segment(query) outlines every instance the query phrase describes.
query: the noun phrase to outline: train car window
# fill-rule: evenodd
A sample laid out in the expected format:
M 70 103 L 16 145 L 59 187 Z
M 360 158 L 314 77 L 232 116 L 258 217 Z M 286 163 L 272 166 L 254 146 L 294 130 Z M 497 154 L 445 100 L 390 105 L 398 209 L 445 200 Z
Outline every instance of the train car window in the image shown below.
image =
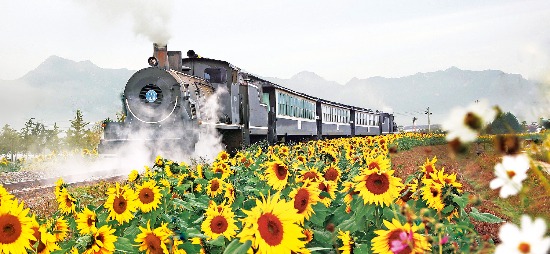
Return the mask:
M 204 71 L 204 78 L 210 82 L 211 83 L 225 83 L 227 80 L 227 72 L 225 68 L 206 68 Z
M 261 103 L 264 104 L 269 105 L 269 93 L 262 93 Z

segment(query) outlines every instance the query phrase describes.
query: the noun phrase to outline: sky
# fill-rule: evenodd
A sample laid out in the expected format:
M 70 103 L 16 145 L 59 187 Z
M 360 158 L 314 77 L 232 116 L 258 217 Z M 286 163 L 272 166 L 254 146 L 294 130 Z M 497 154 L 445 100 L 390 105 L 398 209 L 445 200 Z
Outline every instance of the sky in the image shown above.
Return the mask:
M 225 60 L 256 75 L 267 77 L 289 78 L 300 71 L 312 71 L 324 78 L 344 84 L 352 78 L 366 78 L 374 76 L 397 77 L 446 69 L 452 66 L 469 70 L 493 69 L 522 75 L 530 79 L 550 79 L 550 0 L 520 1 L 495 0 L 485 1 L 347 1 L 282 0 L 276 1 L 213 0 L 201 1 L 99 0 L 95 1 L 73 0 L 38 0 L 12 1 L 0 0 L 3 12 L 0 16 L 0 57 L 0 79 L 9 80 L 18 78 L 35 68 L 49 56 L 54 55 L 77 61 L 89 60 L 103 68 L 124 68 L 136 70 L 147 67 L 147 58 L 152 55 L 152 41 L 167 41 L 169 50 L 194 50 L 203 57 Z

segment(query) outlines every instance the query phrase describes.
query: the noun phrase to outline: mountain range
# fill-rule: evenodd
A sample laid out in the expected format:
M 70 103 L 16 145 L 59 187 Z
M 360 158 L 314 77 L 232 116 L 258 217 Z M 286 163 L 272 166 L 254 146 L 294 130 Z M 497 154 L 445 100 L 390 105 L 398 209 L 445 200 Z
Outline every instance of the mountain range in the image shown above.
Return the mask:
M 296 91 L 337 102 L 357 106 L 393 112 L 399 125 L 411 125 L 413 116 L 418 118 L 417 124 L 427 124 L 426 108 L 430 106 L 431 124 L 444 122 L 453 106 L 465 106 L 477 100 L 487 99 L 491 104 L 500 106 L 502 110 L 512 112 L 521 120 L 533 121 L 538 118 L 534 114 L 547 100 L 541 96 L 540 84 L 534 81 L 528 80 L 517 74 L 510 74 L 495 70 L 473 71 L 452 67 L 445 70 L 423 73 L 397 78 L 374 77 L 362 79 L 354 78 L 345 84 L 329 81 L 312 72 L 301 72 L 287 79 L 265 77 L 263 78 Z M 65 129 L 70 125 L 69 120 L 74 119 L 76 109 L 82 110 L 85 121 L 92 122 L 100 121 L 108 117 L 115 118 L 115 114 L 121 110 L 120 96 L 128 79 L 136 71 L 125 69 L 109 69 L 101 68 L 88 61 L 78 62 L 52 55 L 36 68 L 17 80 L 0 80 L 0 88 L 3 92 L 0 101 L 0 127 L 7 124 L 17 129 L 21 128 L 28 119 L 33 118 L 51 127 L 55 123 Z

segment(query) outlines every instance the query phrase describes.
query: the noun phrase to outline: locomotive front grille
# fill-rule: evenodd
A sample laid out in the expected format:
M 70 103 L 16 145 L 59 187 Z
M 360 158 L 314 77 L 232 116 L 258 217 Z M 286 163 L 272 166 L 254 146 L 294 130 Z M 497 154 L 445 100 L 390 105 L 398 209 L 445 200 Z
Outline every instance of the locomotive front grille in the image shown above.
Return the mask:
M 163 98 L 163 94 L 161 88 L 153 84 L 148 84 L 141 89 L 139 94 L 139 98 L 142 102 L 147 104 L 152 103 L 157 105 L 162 103 Z

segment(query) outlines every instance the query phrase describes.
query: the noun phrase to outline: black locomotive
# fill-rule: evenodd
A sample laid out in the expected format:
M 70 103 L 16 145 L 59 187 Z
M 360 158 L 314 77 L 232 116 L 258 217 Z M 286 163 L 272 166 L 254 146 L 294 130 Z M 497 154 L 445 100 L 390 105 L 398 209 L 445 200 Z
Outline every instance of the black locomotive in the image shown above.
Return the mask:
M 186 150 L 192 149 L 206 126 L 213 128 L 220 134 L 227 150 L 232 150 L 259 140 L 266 139 L 271 144 L 281 141 L 331 137 L 340 137 L 389 134 L 397 131 L 393 115 L 380 111 L 341 104 L 294 91 L 245 72 L 226 61 L 198 57 L 193 51 L 189 51 L 186 58 L 182 58 L 181 51 L 167 51 L 166 45 L 154 44 L 154 56 L 148 59 L 151 67 L 140 70 L 131 77 L 126 85 L 123 96 L 124 112 L 127 116 L 123 122 L 110 122 L 105 124 L 104 137 L 101 141 L 99 151 L 104 154 L 112 153 L 122 145 L 134 142 L 148 145 L 154 151 L 172 150 L 176 147 Z M 210 112 L 214 100 L 220 107 Z

